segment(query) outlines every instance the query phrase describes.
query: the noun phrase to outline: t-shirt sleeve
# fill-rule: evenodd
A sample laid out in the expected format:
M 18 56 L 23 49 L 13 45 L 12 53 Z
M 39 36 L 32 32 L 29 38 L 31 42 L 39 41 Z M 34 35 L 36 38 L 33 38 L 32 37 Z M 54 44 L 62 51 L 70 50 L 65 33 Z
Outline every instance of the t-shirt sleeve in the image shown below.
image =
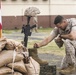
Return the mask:
M 74 40 L 76 40 L 76 26 L 73 26 L 71 32 L 71 34 Z
M 51 32 L 50 34 L 52 38 L 52 39 L 56 37 L 59 33 L 58 28 L 56 26 Z
M 75 26 L 76 24 L 76 18 L 71 18 L 70 20 L 72 24 L 72 26 Z
M 72 29 L 72 31 L 76 31 L 76 26 L 73 26 Z

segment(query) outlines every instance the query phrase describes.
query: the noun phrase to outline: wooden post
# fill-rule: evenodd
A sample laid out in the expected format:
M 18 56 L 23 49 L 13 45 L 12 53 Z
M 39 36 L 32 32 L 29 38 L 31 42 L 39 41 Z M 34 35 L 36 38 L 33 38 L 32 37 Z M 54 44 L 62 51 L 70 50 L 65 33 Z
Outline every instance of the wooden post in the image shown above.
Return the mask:
M 1 10 L 1 0 L 0 1 L 0 38 L 2 38 L 2 21 Z

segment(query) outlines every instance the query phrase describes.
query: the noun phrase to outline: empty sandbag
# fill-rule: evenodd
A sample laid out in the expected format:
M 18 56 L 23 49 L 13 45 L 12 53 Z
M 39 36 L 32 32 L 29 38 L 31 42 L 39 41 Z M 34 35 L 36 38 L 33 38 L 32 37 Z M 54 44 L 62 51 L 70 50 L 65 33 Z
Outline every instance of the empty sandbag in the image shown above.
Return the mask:
M 13 59 L 13 55 L 14 51 L 10 50 L 11 51 L 2 51 L 0 54 L 0 67 L 1 67 L 7 64 L 12 63 Z M 23 59 L 24 58 L 22 54 L 18 53 L 16 53 L 15 61 L 19 61 Z
M 35 61 L 32 57 L 30 57 L 29 62 L 28 64 L 25 64 L 25 66 L 27 70 L 27 75 L 39 75 L 40 71 L 40 67 L 39 63 Z
M 23 60 L 21 60 L 21 61 L 13 63 L 8 64 L 7 66 L 11 68 L 12 68 L 13 65 L 15 67 L 13 69 L 22 73 L 26 73 L 27 71 L 24 64 Z
M 2 67 L 1 69 L 0 67 L 0 75 L 9 74 L 7 73 L 12 73 L 12 70 L 10 68 L 6 67 Z
M 16 50 L 21 51 L 23 51 L 24 47 L 21 43 L 11 39 L 7 39 L 7 44 L 6 42 L 5 48 L 8 50 L 14 50 L 17 46 L 18 49 Z

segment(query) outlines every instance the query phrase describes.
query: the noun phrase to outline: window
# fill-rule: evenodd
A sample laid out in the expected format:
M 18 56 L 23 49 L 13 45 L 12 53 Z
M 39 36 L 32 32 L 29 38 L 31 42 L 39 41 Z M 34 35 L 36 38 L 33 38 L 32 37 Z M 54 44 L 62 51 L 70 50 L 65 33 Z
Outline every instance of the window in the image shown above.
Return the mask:
M 45 1 L 49 1 L 47 0 L 42 0 Z
M 15 1 L 17 0 L 13 0 L 11 1 Z
M 36 1 L 38 0 L 34 0 L 32 1 Z
M 5 1 L 7 0 L 3 0 L 1 1 Z
M 28 1 L 26 0 L 21 0 L 24 1 Z

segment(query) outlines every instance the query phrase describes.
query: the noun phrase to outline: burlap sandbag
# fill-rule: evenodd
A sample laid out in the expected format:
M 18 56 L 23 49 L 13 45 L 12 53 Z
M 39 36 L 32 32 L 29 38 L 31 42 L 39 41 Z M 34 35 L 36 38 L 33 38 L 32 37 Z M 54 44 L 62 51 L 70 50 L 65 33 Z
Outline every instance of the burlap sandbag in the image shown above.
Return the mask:
M 14 51 L 10 51 L 12 50 L 8 51 L 2 51 L 0 54 L 0 67 L 1 67 L 7 64 L 12 63 L 13 59 L 13 57 Z M 22 54 L 16 53 L 15 61 L 19 61 L 23 59 L 24 58 Z
M 39 63 L 35 61 L 31 56 L 28 64 L 25 64 L 25 66 L 27 70 L 27 75 L 39 75 L 40 71 L 40 67 Z
M 12 73 L 12 70 L 10 68 L 6 67 L 2 67 L 1 69 L 0 67 L 0 75 L 3 75 L 8 73 Z
M 5 47 L 6 41 L 2 40 L 4 41 L 0 41 L 0 50 L 1 52 L 4 47 Z
M 18 72 L 14 72 L 14 74 L 13 75 L 22 75 L 22 74 Z M 3 74 L 6 75 L 11 75 L 13 74 Z
M 13 63 L 8 64 L 7 66 L 11 68 L 12 68 L 13 64 L 14 66 L 14 70 L 18 71 L 22 73 L 26 73 L 27 71 L 24 64 L 23 60 L 21 60 L 21 61 Z
M 9 50 L 14 50 L 17 46 L 18 49 L 16 50 L 21 51 L 23 51 L 24 47 L 21 43 L 11 39 L 8 39 L 6 40 L 7 42 L 5 46 L 6 49 Z

